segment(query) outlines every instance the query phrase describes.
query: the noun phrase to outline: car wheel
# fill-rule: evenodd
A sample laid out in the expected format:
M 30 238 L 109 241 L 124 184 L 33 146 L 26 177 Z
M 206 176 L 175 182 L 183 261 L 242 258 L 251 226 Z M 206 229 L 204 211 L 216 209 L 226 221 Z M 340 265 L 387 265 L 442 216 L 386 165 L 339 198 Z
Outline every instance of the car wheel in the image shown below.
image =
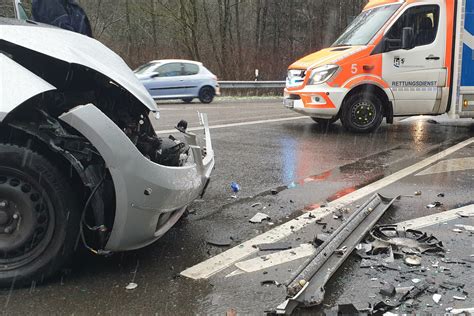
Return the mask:
M 361 133 L 367 133 L 375 130 L 379 127 L 383 120 L 382 103 L 376 95 L 369 93 L 359 93 L 350 97 L 345 101 L 343 106 L 341 120 L 345 128 L 350 131 Z
M 312 117 L 313 121 L 314 121 L 320 125 L 323 126 L 328 126 L 336 122 L 339 118 L 337 116 L 330 119 L 325 119 L 316 117 Z
M 215 96 L 215 92 L 213 88 L 211 87 L 204 87 L 200 90 L 199 95 L 199 99 L 201 103 L 208 104 L 212 102 Z
M 194 98 L 183 98 L 182 100 L 183 102 L 188 104 L 193 102 Z
M 39 283 L 59 271 L 73 253 L 79 235 L 80 215 L 76 198 L 67 178 L 44 157 L 28 149 L 8 144 L 0 144 L 0 287 L 8 287 L 28 285 L 34 282 Z

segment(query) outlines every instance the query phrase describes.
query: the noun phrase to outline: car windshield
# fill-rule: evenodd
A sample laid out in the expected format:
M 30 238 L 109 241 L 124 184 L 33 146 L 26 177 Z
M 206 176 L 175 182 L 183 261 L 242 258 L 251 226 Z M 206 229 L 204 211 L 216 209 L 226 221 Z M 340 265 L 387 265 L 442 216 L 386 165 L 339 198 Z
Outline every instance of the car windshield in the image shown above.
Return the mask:
M 157 66 L 158 66 L 162 63 L 158 62 L 150 62 L 139 67 L 133 71 L 137 74 L 147 74 L 152 72 L 156 70 Z
M 345 31 L 333 45 L 333 47 L 340 46 L 346 46 L 367 45 L 374 36 L 396 11 L 400 8 L 401 4 L 394 4 L 378 7 L 364 11 L 349 25 Z

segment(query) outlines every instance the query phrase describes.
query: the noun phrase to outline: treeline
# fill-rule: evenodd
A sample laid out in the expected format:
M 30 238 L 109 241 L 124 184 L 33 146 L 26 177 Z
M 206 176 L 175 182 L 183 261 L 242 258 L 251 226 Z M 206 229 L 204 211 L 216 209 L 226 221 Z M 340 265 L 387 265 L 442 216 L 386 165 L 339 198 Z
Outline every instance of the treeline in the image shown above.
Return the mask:
M 331 44 L 347 25 L 351 18 L 358 14 L 367 1 L 363 0 L 77 0 L 87 12 L 91 21 L 95 37 L 121 55 L 132 68 L 154 59 L 173 58 L 182 58 L 202 61 L 209 68 L 221 79 L 234 80 L 252 80 L 256 69 L 260 69 L 260 79 L 265 80 L 284 80 L 287 66 L 298 58 Z

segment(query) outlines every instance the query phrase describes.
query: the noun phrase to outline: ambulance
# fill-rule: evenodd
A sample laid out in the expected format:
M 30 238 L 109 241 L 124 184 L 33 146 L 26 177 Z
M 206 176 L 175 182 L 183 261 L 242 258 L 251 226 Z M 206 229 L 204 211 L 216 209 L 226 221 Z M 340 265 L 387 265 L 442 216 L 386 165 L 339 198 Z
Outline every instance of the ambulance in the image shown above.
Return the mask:
M 289 67 L 285 92 L 284 105 L 291 110 L 312 117 L 318 124 L 331 124 L 340 119 L 345 128 L 354 132 L 370 132 L 376 130 L 385 118 L 390 125 L 396 116 L 427 115 L 439 115 L 447 113 L 456 118 L 474 118 L 474 0 L 370 0 L 360 15 L 348 27 L 332 46 L 298 60 Z

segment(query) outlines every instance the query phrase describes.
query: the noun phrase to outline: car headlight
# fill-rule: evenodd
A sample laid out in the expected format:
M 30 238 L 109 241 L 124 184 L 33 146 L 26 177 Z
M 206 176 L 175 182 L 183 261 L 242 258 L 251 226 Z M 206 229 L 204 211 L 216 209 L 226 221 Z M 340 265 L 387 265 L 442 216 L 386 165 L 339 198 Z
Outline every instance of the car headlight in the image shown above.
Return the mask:
M 324 65 L 326 66 L 322 66 L 315 69 L 311 72 L 311 76 L 309 81 L 309 85 L 315 85 L 323 83 L 327 81 L 336 73 L 340 66 L 336 65 Z

